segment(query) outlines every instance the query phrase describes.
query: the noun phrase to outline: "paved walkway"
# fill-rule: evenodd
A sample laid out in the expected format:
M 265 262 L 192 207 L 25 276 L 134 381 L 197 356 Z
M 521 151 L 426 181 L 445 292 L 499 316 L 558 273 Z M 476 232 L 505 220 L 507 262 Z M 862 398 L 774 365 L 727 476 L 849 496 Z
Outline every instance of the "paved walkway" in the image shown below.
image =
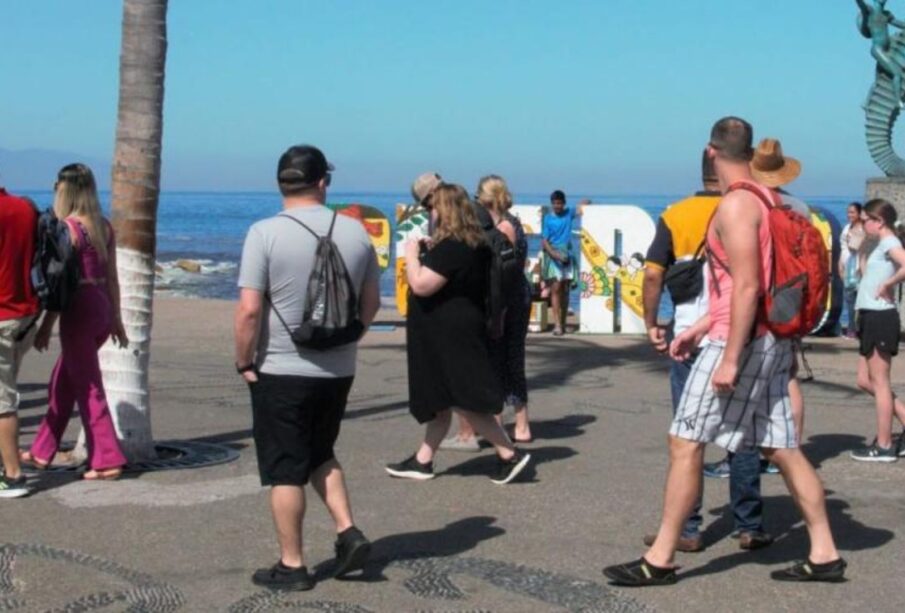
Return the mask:
M 769 581 L 769 571 L 806 555 L 806 535 L 779 477 L 764 477 L 768 528 L 779 538 L 773 547 L 754 553 L 741 552 L 729 535 L 726 481 L 706 480 L 707 551 L 679 556 L 683 579 L 674 587 L 632 591 L 608 587 L 600 567 L 642 554 L 640 539 L 658 520 L 666 458 L 664 440 L 669 416 L 666 366 L 639 338 L 531 336 L 528 355 L 536 442 L 529 447 L 536 461 L 527 481 L 500 488 L 486 478 L 495 461 L 489 451 L 478 454 L 444 453 L 436 461 L 437 479 L 423 483 L 392 480 L 381 466 L 412 452 L 422 431 L 407 414 L 404 334 L 401 330 L 371 333 L 360 352 L 360 368 L 337 451 L 347 471 L 357 522 L 374 542 L 374 560 L 358 580 L 339 581 L 328 579 L 333 540 L 331 525 L 319 501 L 311 503 L 305 528 L 307 562 L 322 580 L 312 592 L 283 595 L 261 590 L 248 581 L 253 568 L 273 563 L 277 555 L 266 496 L 257 481 L 246 392 L 232 368 L 231 305 L 225 302 L 166 299 L 156 303 L 152 374 L 153 425 L 156 439 L 200 440 L 228 445 L 241 453 L 237 461 L 201 469 L 151 472 L 112 483 L 87 483 L 66 475 L 46 475 L 34 497 L 0 503 L 0 611 L 261 611 L 284 608 L 335 612 L 394 611 L 709 611 L 847 610 L 901 611 L 905 605 L 901 582 L 905 551 L 895 534 L 905 528 L 905 464 L 867 465 L 849 461 L 847 451 L 873 433 L 873 404 L 853 387 L 855 344 L 844 340 L 816 339 L 809 354 L 818 382 L 806 384 L 807 414 L 806 451 L 827 483 L 832 522 L 851 571 L 846 584 L 790 586 Z M 30 441 L 46 403 L 45 385 L 56 348 L 50 354 L 29 353 L 24 369 L 23 441 Z M 894 379 L 902 382 L 905 369 L 900 357 Z

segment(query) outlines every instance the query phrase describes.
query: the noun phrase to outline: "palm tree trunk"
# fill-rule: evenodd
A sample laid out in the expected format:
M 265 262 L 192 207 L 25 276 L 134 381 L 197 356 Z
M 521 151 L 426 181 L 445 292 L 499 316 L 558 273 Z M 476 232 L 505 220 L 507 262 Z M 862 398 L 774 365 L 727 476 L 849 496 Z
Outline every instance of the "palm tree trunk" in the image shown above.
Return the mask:
M 116 254 L 121 291 L 121 312 L 130 343 L 127 349 L 118 349 L 108 342 L 101 351 L 101 360 L 107 397 L 124 453 L 131 463 L 155 457 L 150 417 L 149 372 L 157 214 L 160 179 L 165 60 L 167 47 L 166 30 L 167 0 L 124 0 L 120 65 L 119 103 L 112 177 L 112 221 L 117 240 Z

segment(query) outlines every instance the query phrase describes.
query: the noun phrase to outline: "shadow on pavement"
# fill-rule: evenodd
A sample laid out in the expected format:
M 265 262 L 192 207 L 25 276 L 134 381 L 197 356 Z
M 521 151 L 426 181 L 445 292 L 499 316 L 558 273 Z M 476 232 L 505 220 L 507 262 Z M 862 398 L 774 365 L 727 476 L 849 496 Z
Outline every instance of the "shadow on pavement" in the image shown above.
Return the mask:
M 406 533 L 383 537 L 373 542 L 371 559 L 360 574 L 343 578 L 347 581 L 380 582 L 389 580 L 383 575 L 386 568 L 391 563 L 428 557 L 446 557 L 459 555 L 472 549 L 482 542 L 506 534 L 504 529 L 494 525 L 496 518 L 488 516 L 473 516 L 453 522 L 440 529 Z M 314 569 L 315 579 L 321 580 L 331 575 L 334 561 L 330 560 L 317 565 Z
M 528 375 L 528 391 L 564 388 L 569 387 L 572 379 L 581 373 L 600 370 L 603 375 L 607 369 L 629 366 L 649 372 L 666 371 L 669 367 L 668 360 L 656 354 L 645 339 L 639 339 L 623 346 L 603 348 L 596 343 L 571 337 L 565 339 L 545 340 L 528 343 L 528 361 L 530 366 L 538 362 L 543 364 L 543 370 Z
M 827 461 L 863 446 L 866 442 L 863 436 L 848 434 L 822 434 L 809 437 L 807 442 L 801 445 L 801 449 L 816 469 L 820 467 L 823 462 Z
M 584 427 L 589 425 L 597 420 L 597 417 L 589 414 L 578 414 L 567 416 L 559 419 L 537 420 L 531 422 L 531 433 L 535 440 L 541 439 L 546 440 L 555 440 L 576 437 L 585 433 Z M 531 447 L 525 447 L 530 451 Z
M 18 383 L 17 386 L 18 391 L 22 394 L 26 394 L 37 391 L 47 391 L 48 383 L 44 382 L 45 383 Z
M 532 455 L 531 462 L 511 485 L 534 482 L 536 481 L 535 469 L 538 465 L 550 462 L 562 460 L 577 455 L 576 451 L 570 447 L 536 447 L 521 447 Z M 495 453 L 489 452 L 450 467 L 438 474 L 444 475 L 473 476 L 477 475 L 487 477 L 494 475 L 497 465 L 497 457 Z
M 347 409 L 342 420 L 349 420 L 367 417 L 378 414 L 407 408 L 409 403 L 407 398 L 405 399 L 368 406 L 364 408 L 349 410 Z
M 192 438 L 187 440 L 217 444 L 221 444 L 236 450 L 241 450 L 249 447 L 250 443 L 239 442 L 239 441 L 250 440 L 253 434 L 251 428 L 235 430 L 218 434 Z
M 802 383 L 807 386 L 812 386 L 826 392 L 835 392 L 848 394 L 849 398 L 862 397 L 865 403 L 872 403 L 869 397 L 854 384 L 850 385 L 846 384 L 829 381 L 825 381 L 817 379 L 813 379 Z
M 765 497 L 765 529 L 776 537 L 774 544 L 769 547 L 755 551 L 743 551 L 711 560 L 702 566 L 693 568 L 681 574 L 682 579 L 724 572 L 746 563 L 771 565 L 807 559 L 808 553 L 808 536 L 800 515 L 789 495 Z M 859 551 L 882 547 L 896 536 L 891 530 L 864 525 L 849 514 L 850 503 L 839 499 L 827 498 L 827 509 L 837 547 L 844 556 L 846 551 Z M 709 511 L 721 516 L 720 520 L 708 527 L 705 536 L 705 542 L 710 545 L 731 532 L 732 525 L 731 512 L 728 505 Z M 828 496 L 833 492 L 827 491 Z
M 607 369 L 628 366 L 641 369 L 648 372 L 667 371 L 669 367 L 669 360 L 657 354 L 650 346 L 645 338 L 632 339 L 622 346 L 604 348 L 594 342 L 572 335 L 559 338 L 529 338 L 527 345 L 527 360 L 529 369 L 528 384 L 529 391 L 565 388 L 569 387 L 573 378 L 582 373 L 591 371 Z M 388 344 L 369 345 L 361 347 L 363 351 L 392 351 L 405 353 L 405 342 Z M 542 365 L 542 369 L 534 368 L 535 363 Z

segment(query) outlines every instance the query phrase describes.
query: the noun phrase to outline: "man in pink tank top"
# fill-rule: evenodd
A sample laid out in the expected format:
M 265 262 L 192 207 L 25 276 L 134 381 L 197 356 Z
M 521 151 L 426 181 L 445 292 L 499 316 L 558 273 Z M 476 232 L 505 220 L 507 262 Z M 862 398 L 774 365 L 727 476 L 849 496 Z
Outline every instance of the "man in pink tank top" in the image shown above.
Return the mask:
M 787 388 L 792 360 L 790 341 L 774 338 L 758 320 L 758 307 L 771 281 L 773 251 L 766 204 L 773 201 L 768 189 L 754 182 L 749 166 L 753 151 L 751 126 L 741 118 L 725 117 L 714 125 L 706 151 L 713 159 L 723 197 L 712 220 L 707 236 L 710 269 L 708 313 L 674 340 L 669 351 L 675 359 L 687 358 L 702 340 L 706 340 L 688 378 L 670 430 L 670 460 L 661 525 L 654 543 L 640 560 L 604 568 L 604 574 L 616 584 L 638 586 L 673 584 L 677 580 L 674 555 L 685 519 L 692 510 L 701 490 L 703 456 L 706 443 L 714 443 L 731 451 L 756 447 L 778 466 L 805 521 L 811 544 L 808 559 L 770 574 L 774 579 L 786 581 L 842 581 L 847 563 L 839 557 L 829 526 L 823 487 L 815 470 L 798 447 Z

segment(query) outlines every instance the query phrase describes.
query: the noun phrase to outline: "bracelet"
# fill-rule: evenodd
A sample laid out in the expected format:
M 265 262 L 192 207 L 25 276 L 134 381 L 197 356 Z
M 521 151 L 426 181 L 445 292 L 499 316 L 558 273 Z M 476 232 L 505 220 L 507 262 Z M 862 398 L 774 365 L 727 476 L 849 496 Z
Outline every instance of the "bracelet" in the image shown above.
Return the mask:
M 241 367 L 237 362 L 236 365 L 236 370 L 239 375 L 243 374 L 247 372 L 254 371 L 256 370 L 256 366 L 254 362 L 253 362 Z

